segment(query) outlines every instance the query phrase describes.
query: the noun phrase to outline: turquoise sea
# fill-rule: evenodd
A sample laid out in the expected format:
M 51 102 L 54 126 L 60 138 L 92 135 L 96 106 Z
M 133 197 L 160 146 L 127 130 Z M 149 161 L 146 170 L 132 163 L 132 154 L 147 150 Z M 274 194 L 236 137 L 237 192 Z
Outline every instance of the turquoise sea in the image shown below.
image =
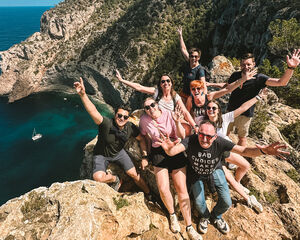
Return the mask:
M 21 195 L 35 188 L 42 186 L 49 186 L 54 182 L 59 182 L 70 181 L 79 179 L 79 170 L 84 153 L 83 149 L 86 143 L 93 139 L 97 134 L 97 127 L 91 119 L 84 109 L 78 96 L 76 95 L 66 95 L 55 93 L 43 93 L 36 95 L 32 95 L 23 99 L 10 104 L 7 103 L 7 98 L 0 98 L 0 190 L 0 206 L 10 199 Z M 22 41 L 35 32 L 39 30 L 40 22 L 40 18 L 43 12 L 51 7 L 16 7 L 0 8 L 0 51 L 6 50 L 14 44 Z M 31 139 L 33 128 L 44 136 L 41 139 L 35 142 Z M 104 115 L 109 115 L 104 105 L 97 108 Z

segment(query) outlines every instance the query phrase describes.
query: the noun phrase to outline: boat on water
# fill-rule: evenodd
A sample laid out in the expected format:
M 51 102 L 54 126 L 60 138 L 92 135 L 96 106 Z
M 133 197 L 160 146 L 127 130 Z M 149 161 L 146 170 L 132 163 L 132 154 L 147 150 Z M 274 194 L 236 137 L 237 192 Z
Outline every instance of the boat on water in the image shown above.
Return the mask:
M 32 140 L 35 141 L 41 138 L 42 138 L 42 134 L 38 133 L 36 133 L 35 127 L 32 134 Z

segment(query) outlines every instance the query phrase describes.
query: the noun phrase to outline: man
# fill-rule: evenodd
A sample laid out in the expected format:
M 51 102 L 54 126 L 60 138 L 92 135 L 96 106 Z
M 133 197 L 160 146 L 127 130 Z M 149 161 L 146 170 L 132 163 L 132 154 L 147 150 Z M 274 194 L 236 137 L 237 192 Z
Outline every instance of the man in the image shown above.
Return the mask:
M 279 149 L 285 148 L 285 145 L 280 145 L 278 142 L 270 145 L 253 147 L 245 147 L 237 145 L 216 135 L 216 124 L 206 120 L 200 123 L 198 134 L 196 134 L 184 139 L 181 143 L 170 141 L 169 137 L 162 136 L 161 145 L 168 155 L 172 156 L 181 152 L 186 151 L 190 166 L 190 170 L 187 176 L 191 183 L 191 189 L 193 192 L 197 210 L 201 213 L 201 217 L 198 227 L 199 231 L 203 233 L 207 232 L 208 223 L 212 221 L 219 231 L 225 234 L 229 232 L 229 227 L 225 220 L 222 218 L 222 214 L 226 212 L 232 204 L 229 190 L 222 167 L 221 161 L 223 153 L 227 151 L 231 151 L 244 156 L 255 157 L 263 154 L 278 155 L 283 158 L 282 154 L 290 154 Z M 210 213 L 206 205 L 204 191 L 204 180 L 213 188 L 214 186 L 218 194 L 218 202 Z
M 179 38 L 180 44 L 180 49 L 182 54 L 184 58 L 188 63 L 188 65 L 184 72 L 183 81 L 183 88 L 180 94 L 185 104 L 187 100 L 187 98 L 191 95 L 190 88 L 190 82 L 194 80 L 201 80 L 204 84 L 204 92 L 206 95 L 207 91 L 205 79 L 205 73 L 204 69 L 199 62 L 201 55 L 201 50 L 197 48 L 192 48 L 187 51 L 187 49 L 183 38 L 182 31 L 182 27 L 179 27 L 177 30 Z
M 228 104 L 227 112 L 233 111 L 240 107 L 244 103 L 257 95 L 259 91 L 267 86 L 286 86 L 293 74 L 295 68 L 299 65 L 300 61 L 300 49 L 293 51 L 291 58 L 287 55 L 286 60 L 288 67 L 284 73 L 281 78 L 271 78 L 263 74 L 258 74 L 254 76 L 254 78 L 246 82 L 242 87 L 238 88 L 232 92 Z M 253 117 L 255 105 L 254 105 L 246 111 L 241 115 L 236 118 L 234 122 L 229 125 L 228 130 L 228 135 L 233 129 L 233 127 L 236 127 L 239 140 L 237 145 L 246 146 L 249 129 L 252 117 Z M 242 73 L 250 71 L 255 67 L 255 60 L 252 54 L 248 53 L 243 56 L 240 63 L 241 71 L 232 73 L 227 83 L 231 83 L 241 78 Z
M 106 172 L 107 166 L 109 162 L 117 163 L 122 166 L 125 171 L 144 192 L 148 195 L 150 194 L 149 188 L 141 176 L 137 173 L 136 169 L 127 153 L 123 148 L 128 139 L 132 136 L 139 140 L 143 155 L 146 156 L 146 145 L 144 137 L 140 133 L 138 128 L 132 123 L 128 121 L 129 115 L 129 110 L 124 105 L 116 109 L 114 119 L 109 119 L 100 114 L 93 103 L 91 102 L 86 93 L 82 78 L 80 78 L 80 82 L 75 82 L 74 86 L 77 92 L 80 97 L 85 108 L 93 120 L 98 126 L 98 139 L 94 149 L 94 159 L 93 180 L 100 182 L 107 183 L 117 191 L 121 185 L 119 177 Z

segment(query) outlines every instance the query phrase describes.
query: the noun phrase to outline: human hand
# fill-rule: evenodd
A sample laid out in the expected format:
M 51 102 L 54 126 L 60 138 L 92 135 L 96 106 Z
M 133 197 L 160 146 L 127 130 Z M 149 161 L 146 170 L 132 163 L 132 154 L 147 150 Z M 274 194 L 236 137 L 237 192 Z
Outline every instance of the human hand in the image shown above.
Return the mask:
M 182 27 L 180 25 L 177 29 L 178 35 L 181 36 L 182 36 Z
M 266 87 L 262 89 L 261 89 L 259 93 L 258 94 L 259 97 L 264 100 L 266 99 L 268 92 L 269 91 L 267 87 Z
M 278 143 L 280 142 L 275 142 L 275 143 L 267 145 L 264 145 L 264 146 L 256 144 L 256 147 L 262 151 L 264 153 L 270 155 L 274 155 L 280 157 L 281 159 L 285 159 L 287 158 L 283 155 L 289 155 L 290 153 L 286 151 L 280 150 L 285 148 L 288 147 L 284 144 Z
M 169 135 L 166 135 L 166 136 L 161 133 L 160 136 L 160 140 L 159 138 L 157 143 L 167 152 L 165 153 L 170 152 L 168 151 L 182 140 L 178 138 L 178 139 L 173 142 L 171 140 L 169 137 Z
M 295 68 L 299 65 L 300 61 L 300 49 L 294 49 L 293 53 L 290 59 L 289 55 L 286 56 L 286 60 L 288 67 Z
M 123 80 L 121 75 L 119 71 L 117 69 L 115 70 L 116 72 L 116 76 L 119 81 L 122 81 Z
M 141 169 L 141 170 L 145 170 L 148 165 L 148 160 L 144 158 L 142 158 L 141 163 L 141 167 L 140 165 Z
M 73 83 L 75 90 L 76 88 L 76 92 L 81 96 L 83 96 L 85 93 L 85 89 L 83 81 L 83 80 L 80 76 L 80 82 L 74 82 L 74 85 Z
M 175 108 L 175 110 L 176 111 L 172 112 L 172 116 L 175 122 L 178 122 L 182 120 L 183 118 L 183 112 L 179 105 L 177 104 Z

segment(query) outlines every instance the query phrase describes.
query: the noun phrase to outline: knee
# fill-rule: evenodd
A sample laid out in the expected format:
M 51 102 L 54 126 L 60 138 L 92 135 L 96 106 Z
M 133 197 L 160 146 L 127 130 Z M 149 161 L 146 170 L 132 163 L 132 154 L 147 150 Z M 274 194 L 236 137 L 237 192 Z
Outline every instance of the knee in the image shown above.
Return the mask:
M 232 203 L 232 201 L 230 196 L 229 194 L 227 195 L 223 198 L 220 199 L 221 202 L 222 200 L 222 206 L 227 210 L 231 207 Z
M 98 182 L 104 182 L 104 180 L 106 173 L 101 171 L 98 171 L 93 174 L 93 179 Z

